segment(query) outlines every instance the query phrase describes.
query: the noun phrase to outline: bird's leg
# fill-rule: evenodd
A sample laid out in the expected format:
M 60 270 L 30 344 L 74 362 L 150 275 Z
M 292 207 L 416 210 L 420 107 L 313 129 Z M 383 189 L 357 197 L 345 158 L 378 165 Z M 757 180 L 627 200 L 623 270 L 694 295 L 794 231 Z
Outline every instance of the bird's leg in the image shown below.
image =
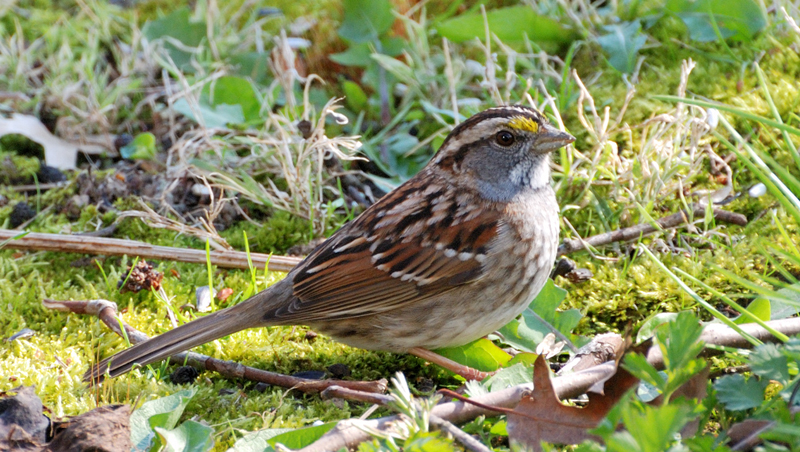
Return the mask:
M 444 368 L 456 374 L 461 376 L 467 380 L 482 380 L 493 373 L 485 372 L 458 363 L 434 352 L 420 347 L 415 347 L 408 350 L 408 353 Z

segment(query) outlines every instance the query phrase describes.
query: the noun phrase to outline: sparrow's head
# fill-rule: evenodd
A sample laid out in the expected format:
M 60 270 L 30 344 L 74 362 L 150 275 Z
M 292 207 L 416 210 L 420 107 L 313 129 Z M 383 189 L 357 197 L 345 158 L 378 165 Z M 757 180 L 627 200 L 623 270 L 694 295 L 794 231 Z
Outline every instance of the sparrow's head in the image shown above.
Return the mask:
M 549 153 L 574 141 L 574 137 L 552 126 L 542 114 L 533 108 L 515 105 L 488 109 L 473 116 L 454 128 L 432 160 L 431 165 L 451 174 L 455 181 L 476 187 L 483 197 L 492 201 L 508 201 L 518 194 L 528 190 L 533 190 L 548 186 L 550 177 L 549 166 Z

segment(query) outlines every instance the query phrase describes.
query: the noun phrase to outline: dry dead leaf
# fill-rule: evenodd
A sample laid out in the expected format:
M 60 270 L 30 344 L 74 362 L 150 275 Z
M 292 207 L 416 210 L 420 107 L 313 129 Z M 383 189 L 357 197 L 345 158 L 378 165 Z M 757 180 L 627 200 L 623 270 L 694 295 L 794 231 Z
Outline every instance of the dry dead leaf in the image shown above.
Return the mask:
M 34 116 L 15 113 L 11 118 L 0 118 L 0 137 L 9 134 L 20 134 L 39 144 L 44 148 L 45 159 L 46 165 L 63 170 L 76 168 L 76 159 L 79 150 L 89 154 L 100 154 L 107 151 L 105 147 L 95 144 L 78 144 L 67 141 L 54 135 Z
M 604 394 L 589 394 L 589 403 L 583 408 L 563 405 L 558 399 L 553 388 L 546 360 L 540 355 L 534 363 L 534 389 L 531 394 L 523 398 L 512 413 L 508 413 L 508 430 L 510 441 L 523 445 L 527 449 L 538 451 L 542 450 L 540 445 L 541 441 L 558 444 L 578 444 L 586 439 L 595 438 L 587 432 L 596 427 L 623 395 L 639 381 L 625 370 L 618 367 L 614 376 L 610 378 L 605 386 Z

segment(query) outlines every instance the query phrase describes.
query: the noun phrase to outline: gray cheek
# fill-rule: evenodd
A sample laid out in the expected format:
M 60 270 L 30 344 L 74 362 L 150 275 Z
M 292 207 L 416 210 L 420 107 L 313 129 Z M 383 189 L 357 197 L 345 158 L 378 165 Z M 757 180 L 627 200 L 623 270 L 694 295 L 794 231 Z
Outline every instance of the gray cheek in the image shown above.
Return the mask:
M 519 154 L 515 154 L 490 150 L 476 149 L 465 158 L 462 169 L 471 173 L 476 179 L 476 187 L 480 192 L 482 196 L 490 200 L 498 202 L 509 201 L 529 184 L 528 177 L 528 166 L 520 158 Z

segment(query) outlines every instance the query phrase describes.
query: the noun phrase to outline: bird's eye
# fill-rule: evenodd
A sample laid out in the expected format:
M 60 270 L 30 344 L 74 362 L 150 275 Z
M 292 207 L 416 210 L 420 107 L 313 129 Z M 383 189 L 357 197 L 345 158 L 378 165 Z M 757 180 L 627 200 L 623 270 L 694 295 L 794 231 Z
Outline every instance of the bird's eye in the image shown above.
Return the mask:
M 506 131 L 501 131 L 497 133 L 495 138 L 497 143 L 498 144 L 505 147 L 511 146 L 514 143 L 515 139 L 514 135 L 510 132 Z

